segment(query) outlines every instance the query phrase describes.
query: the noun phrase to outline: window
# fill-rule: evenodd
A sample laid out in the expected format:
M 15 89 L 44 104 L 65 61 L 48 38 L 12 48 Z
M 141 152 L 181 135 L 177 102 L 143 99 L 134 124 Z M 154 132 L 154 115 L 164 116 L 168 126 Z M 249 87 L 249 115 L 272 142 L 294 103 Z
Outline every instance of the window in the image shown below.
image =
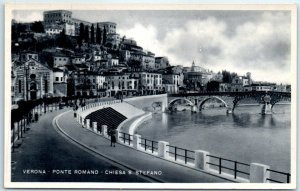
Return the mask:
M 45 79 L 44 81 L 45 85 L 44 84 L 45 89 L 44 87 L 45 90 L 45 93 L 48 93 L 48 80 Z
M 63 77 L 61 77 L 61 81 L 63 81 Z
M 19 80 L 18 87 L 19 93 L 23 92 L 22 91 L 22 84 L 21 80 Z
M 59 81 L 59 77 L 55 77 L 57 78 L 54 80 Z

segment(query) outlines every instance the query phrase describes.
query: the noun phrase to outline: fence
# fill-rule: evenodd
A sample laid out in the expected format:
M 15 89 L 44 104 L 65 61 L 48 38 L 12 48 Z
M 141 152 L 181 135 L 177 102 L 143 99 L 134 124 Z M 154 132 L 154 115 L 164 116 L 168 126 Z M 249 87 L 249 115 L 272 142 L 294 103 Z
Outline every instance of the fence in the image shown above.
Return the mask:
M 195 152 L 190 150 L 174 146 L 170 145 L 167 145 L 168 148 L 169 146 L 169 151 L 166 152 L 170 154 L 174 157 L 175 162 L 176 161 L 178 160 L 178 157 L 183 158 L 186 165 L 189 161 L 193 161 L 194 163 L 195 157 Z M 173 151 L 170 151 L 171 150 Z
M 158 142 L 156 141 L 148 140 L 150 139 L 141 138 L 141 142 L 139 143 L 144 150 L 147 151 L 149 148 L 151 152 L 154 153 L 155 150 L 157 153 L 158 149 Z
M 278 179 L 268 178 L 266 180 L 270 182 L 281 183 L 290 183 L 290 175 L 291 177 L 290 173 L 287 173 L 274 170 L 268 169 L 266 170 L 272 173 L 274 173 L 273 177 Z M 282 181 L 282 179 L 284 179 L 287 181 Z M 280 181 L 278 180 L 280 178 L 281 179 Z M 278 176 L 282 175 L 281 176 L 281 177 Z
M 222 172 L 222 170 L 227 170 L 226 172 L 227 174 L 229 170 L 229 173 L 233 171 L 233 176 L 236 180 L 238 173 L 245 175 L 247 175 L 249 179 L 250 173 L 250 164 L 248 164 L 224 158 L 211 155 L 205 155 L 207 156 L 214 159 L 217 159 L 217 164 L 212 162 L 205 162 L 208 164 L 217 167 L 218 173 L 221 174 Z M 245 172 L 245 169 L 239 169 L 240 166 L 243 166 L 248 168 L 247 172 Z
M 120 142 L 123 142 L 125 144 L 131 145 L 131 144 L 133 140 L 132 138 L 133 136 L 129 134 L 123 132 L 119 132 L 119 135 L 122 135 L 118 137 L 120 138 L 119 139 L 123 140 Z

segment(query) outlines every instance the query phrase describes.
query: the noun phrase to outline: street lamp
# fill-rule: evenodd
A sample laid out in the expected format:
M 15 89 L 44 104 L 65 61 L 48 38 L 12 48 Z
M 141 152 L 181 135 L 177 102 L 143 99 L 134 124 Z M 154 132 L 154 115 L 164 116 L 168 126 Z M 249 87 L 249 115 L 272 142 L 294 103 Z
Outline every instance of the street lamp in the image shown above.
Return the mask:
M 26 67 L 26 61 L 24 64 L 24 69 L 25 73 L 24 78 L 24 84 L 25 82 L 24 87 L 24 95 L 25 93 L 24 98 L 25 100 L 25 97 L 27 102 L 28 100 L 28 74 L 29 66 L 27 65 Z

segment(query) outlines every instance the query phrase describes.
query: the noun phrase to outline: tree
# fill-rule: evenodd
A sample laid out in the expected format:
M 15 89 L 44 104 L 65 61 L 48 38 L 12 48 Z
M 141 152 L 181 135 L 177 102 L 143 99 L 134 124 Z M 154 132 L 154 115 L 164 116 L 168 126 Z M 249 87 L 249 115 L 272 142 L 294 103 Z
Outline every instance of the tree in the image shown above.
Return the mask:
M 40 21 L 34 21 L 36 22 L 32 23 L 31 28 L 32 31 L 38 33 L 44 33 L 45 32 L 44 29 L 43 23 Z
M 97 23 L 96 34 L 96 43 L 101 44 L 101 34 L 102 36 L 101 32 L 102 33 L 100 28 L 99 27 Z
M 57 45 L 64 48 L 74 49 L 75 48 L 77 44 L 76 45 L 76 41 L 77 40 L 73 39 L 65 34 L 65 30 L 63 29 L 59 36 L 56 40 L 57 41 Z
M 221 84 L 217 81 L 209 81 L 207 84 L 207 91 L 219 91 L 219 84 Z
M 103 45 L 107 44 L 106 43 L 107 38 L 107 34 L 106 27 L 104 27 L 103 34 Z
M 229 72 L 225 70 L 223 71 L 222 72 L 223 77 L 222 80 L 224 83 L 231 83 L 232 79 L 232 77 L 230 73 L 231 72 Z
M 89 40 L 89 26 L 85 26 L 84 35 L 85 42 L 87 42 L 88 44 Z
M 94 25 L 92 23 L 91 30 L 91 36 L 90 40 L 91 38 L 91 43 L 94 43 L 95 42 L 94 33 Z
M 85 35 L 84 34 L 84 24 L 82 23 L 80 23 L 80 28 L 79 39 L 82 41 L 83 40 Z

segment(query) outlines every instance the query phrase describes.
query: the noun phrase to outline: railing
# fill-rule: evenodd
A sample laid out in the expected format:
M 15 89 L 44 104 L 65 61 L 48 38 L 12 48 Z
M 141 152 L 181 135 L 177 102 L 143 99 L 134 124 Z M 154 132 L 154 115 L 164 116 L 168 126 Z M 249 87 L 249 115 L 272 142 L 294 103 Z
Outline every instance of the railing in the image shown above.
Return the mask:
M 159 142 L 150 140 L 143 138 L 141 138 L 141 143 L 138 143 L 144 148 L 145 152 L 147 149 L 151 149 L 150 150 L 153 154 L 155 150 L 156 152 L 158 149 L 158 143 Z
M 268 178 L 267 177 L 267 181 L 271 182 L 282 183 L 290 183 L 290 175 L 291 177 L 290 173 L 287 173 L 274 170 L 268 169 L 266 170 L 273 173 L 276 173 L 277 177 L 281 175 L 285 176 L 286 178 L 286 182 L 280 181 L 276 179 Z
M 174 156 L 174 158 L 175 162 L 178 158 L 179 157 L 183 158 L 186 165 L 187 163 L 188 162 L 192 160 L 193 162 L 195 159 L 195 152 L 190 150 L 174 146 L 170 145 L 167 145 L 167 147 L 169 147 L 169 151 L 168 151 L 166 152 Z M 172 151 L 170 151 L 171 150 L 172 148 Z
M 240 166 L 244 166 L 244 168 L 246 167 L 250 167 L 250 165 L 248 164 L 224 158 L 211 155 L 205 155 L 211 158 L 215 159 L 219 162 L 216 163 L 208 162 L 206 163 L 213 166 L 216 166 L 219 173 L 220 174 L 221 174 L 223 169 L 225 169 L 229 171 L 233 171 L 234 180 L 235 178 L 236 180 L 238 173 L 250 176 L 249 169 L 248 172 L 243 171 L 240 169 L 239 168 Z M 225 163 L 230 163 L 232 167 L 225 166 Z
M 130 145 L 132 141 L 132 138 L 133 136 L 127 133 L 121 132 L 119 132 L 119 134 L 122 135 L 118 137 L 124 141 L 122 141 L 125 145 L 128 141 L 128 145 Z

